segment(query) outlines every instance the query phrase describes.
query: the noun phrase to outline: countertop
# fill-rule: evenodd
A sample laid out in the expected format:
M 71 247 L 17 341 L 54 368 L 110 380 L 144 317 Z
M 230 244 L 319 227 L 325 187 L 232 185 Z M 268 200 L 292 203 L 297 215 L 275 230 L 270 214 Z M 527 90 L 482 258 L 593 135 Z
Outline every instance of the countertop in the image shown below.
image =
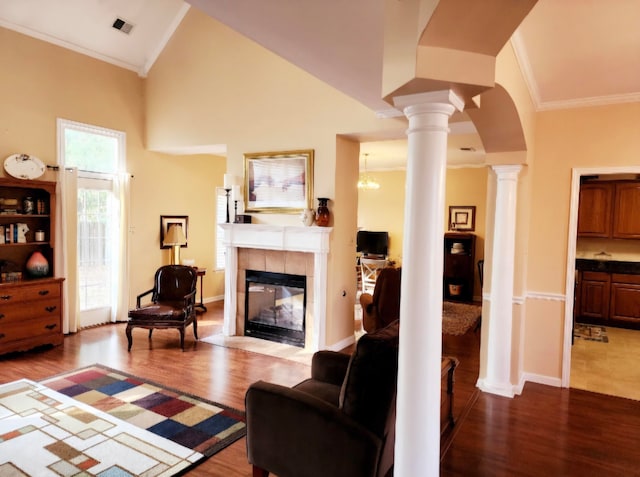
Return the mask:
M 640 262 L 608 260 L 586 259 L 576 259 L 576 269 L 582 271 L 590 271 L 601 272 L 633 274 L 640 275 Z

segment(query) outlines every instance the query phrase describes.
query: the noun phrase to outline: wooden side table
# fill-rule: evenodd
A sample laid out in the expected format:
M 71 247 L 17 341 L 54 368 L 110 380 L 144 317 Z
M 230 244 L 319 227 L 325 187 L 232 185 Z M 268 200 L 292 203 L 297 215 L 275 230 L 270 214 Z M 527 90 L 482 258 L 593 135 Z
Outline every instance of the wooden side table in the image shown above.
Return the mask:
M 199 309 L 203 312 L 206 312 L 207 310 L 206 306 L 203 303 L 203 277 L 205 276 L 206 272 L 206 268 L 203 268 L 195 267 L 197 276 L 199 278 L 200 282 L 200 300 L 199 302 L 195 304 L 195 308 Z

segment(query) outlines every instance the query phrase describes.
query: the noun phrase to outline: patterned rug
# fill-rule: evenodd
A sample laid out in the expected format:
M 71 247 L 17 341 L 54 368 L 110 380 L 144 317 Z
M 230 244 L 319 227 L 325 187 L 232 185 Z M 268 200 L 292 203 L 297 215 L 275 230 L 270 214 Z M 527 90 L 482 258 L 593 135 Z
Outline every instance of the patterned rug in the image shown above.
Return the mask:
M 482 307 L 479 305 L 443 301 L 443 315 L 442 330 L 443 334 L 452 335 L 463 335 L 471 329 L 476 327 L 481 317 Z
M 200 461 L 209 457 L 244 436 L 246 432 L 244 412 L 173 389 L 149 381 L 129 374 L 99 365 L 94 365 L 43 380 L 41 384 L 99 412 L 104 413 L 139 429 L 182 446 L 199 455 Z M 113 475 L 118 477 L 138 474 L 118 473 L 114 474 L 95 474 L 107 477 Z M 193 463 L 200 462 L 196 458 Z M 169 473 L 161 475 L 175 475 Z
M 576 323 L 574 326 L 574 337 L 577 338 L 592 341 L 608 343 L 608 338 L 605 327 L 599 326 Z
M 172 476 L 182 473 L 204 458 L 202 454 L 180 445 L 116 418 L 37 383 L 27 380 L 20 380 L 0 386 L 0 475 L 14 477 L 98 476 L 111 477 L 147 476 Z

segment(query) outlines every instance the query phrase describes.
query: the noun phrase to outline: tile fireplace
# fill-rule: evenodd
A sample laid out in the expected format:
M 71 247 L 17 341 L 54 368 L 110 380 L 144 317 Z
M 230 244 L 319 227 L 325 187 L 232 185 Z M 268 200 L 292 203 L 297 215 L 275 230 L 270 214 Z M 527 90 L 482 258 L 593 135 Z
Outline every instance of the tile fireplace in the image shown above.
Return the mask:
M 225 300 L 223 333 L 227 336 L 245 335 L 246 283 L 248 271 L 295 275 L 304 277 L 306 284 L 306 302 L 304 320 L 304 347 L 314 351 L 326 348 L 327 274 L 331 227 L 310 227 L 280 226 L 260 224 L 220 224 L 224 232 L 223 244 L 226 248 Z M 264 319 L 271 312 L 264 312 Z

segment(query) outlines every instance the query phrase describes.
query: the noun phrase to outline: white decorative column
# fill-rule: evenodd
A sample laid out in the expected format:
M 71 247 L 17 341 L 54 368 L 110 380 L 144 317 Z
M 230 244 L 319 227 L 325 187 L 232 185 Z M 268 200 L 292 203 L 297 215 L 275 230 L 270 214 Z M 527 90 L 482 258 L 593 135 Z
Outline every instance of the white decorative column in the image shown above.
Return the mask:
M 464 102 L 450 90 L 394 97 L 395 106 L 401 108 L 409 120 L 408 139 L 408 157 L 406 175 L 404 241 L 400 313 L 400 343 L 394 474 L 402 476 L 417 475 L 434 476 L 439 475 L 440 455 L 440 414 L 443 250 L 445 183 L 447 154 L 448 120 L 456 109 L 462 110 Z
M 488 325 L 486 376 L 478 380 L 478 387 L 483 391 L 513 398 L 516 388 L 511 382 L 513 300 L 516 216 L 518 176 L 522 166 L 517 165 L 491 166 L 497 177 L 495 215 L 493 237 L 489 320 L 483 320 L 483 326 Z

